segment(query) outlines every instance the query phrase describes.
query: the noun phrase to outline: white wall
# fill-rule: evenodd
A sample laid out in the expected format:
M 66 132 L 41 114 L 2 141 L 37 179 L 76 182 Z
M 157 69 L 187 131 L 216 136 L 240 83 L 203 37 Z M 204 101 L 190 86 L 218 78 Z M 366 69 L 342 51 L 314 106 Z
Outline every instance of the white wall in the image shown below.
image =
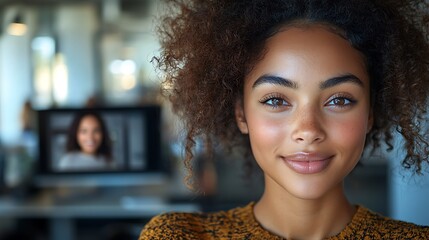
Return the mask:
M 404 156 L 404 151 L 398 149 L 388 153 L 390 161 L 390 174 L 389 179 L 390 189 L 390 216 L 393 218 L 422 225 L 429 225 L 429 169 L 427 164 L 425 174 L 421 176 L 413 174 L 402 167 L 400 163 Z M 398 136 L 395 145 L 399 147 L 400 140 Z
M 13 36 L 6 33 L 7 24 L 4 24 L 4 30 L 5 30 L 0 38 L 0 135 L 0 139 L 3 144 L 15 144 L 19 139 L 20 133 L 21 131 L 19 117 L 21 109 L 26 99 L 31 96 L 32 92 L 31 72 L 30 74 L 31 67 L 29 55 L 30 55 L 30 38 L 29 34 L 22 36 Z M 6 14 L 7 15 L 2 20 L 8 22 L 10 14 Z M 15 9 L 10 8 L 10 13 L 16 13 Z
M 70 106 L 80 106 L 97 91 L 99 80 L 96 72 L 97 66 L 95 66 L 96 60 L 95 58 L 94 43 L 95 32 L 97 28 L 96 11 L 94 6 L 90 4 L 82 5 L 61 5 L 57 12 L 57 26 L 59 46 L 61 52 L 65 55 L 65 59 L 68 69 L 68 95 L 65 102 Z
M 98 88 L 99 80 L 96 72 L 97 68 L 95 64 L 94 38 L 97 27 L 96 10 L 94 6 L 89 4 L 83 4 L 75 5 L 62 5 L 56 12 L 56 23 L 55 27 L 58 35 L 59 49 L 64 55 L 68 70 L 68 96 L 63 105 L 72 106 L 78 106 L 83 105 L 90 96 L 94 95 Z M 18 145 L 21 132 L 19 116 L 24 102 L 34 94 L 31 52 L 31 41 L 33 36 L 37 35 L 37 30 L 34 25 L 37 17 L 37 9 L 26 9 L 24 12 L 26 21 L 33 24 L 28 26 L 28 31 L 26 35 L 22 36 L 11 36 L 4 31 L 0 40 L 0 140 L 3 144 L 10 145 Z M 6 13 L 1 22 L 6 22 L 3 27 L 7 27 L 7 23 L 12 15 L 16 12 L 16 8 L 12 7 L 6 11 Z

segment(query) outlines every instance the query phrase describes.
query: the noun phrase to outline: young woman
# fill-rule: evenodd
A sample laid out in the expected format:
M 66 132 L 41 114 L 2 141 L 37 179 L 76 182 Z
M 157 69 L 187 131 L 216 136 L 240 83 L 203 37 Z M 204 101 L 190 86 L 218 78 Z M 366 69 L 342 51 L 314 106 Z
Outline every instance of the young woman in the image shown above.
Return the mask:
M 349 0 L 298 0 L 248 1 L 211 0 L 185 1 L 171 1 L 175 14 L 166 17 L 161 31 L 164 50 L 159 60 L 160 68 L 166 72 L 166 89 L 175 110 L 186 121 L 187 133 L 185 165 L 190 169 L 195 139 L 204 139 L 209 152 L 216 142 L 227 148 L 241 146 L 248 149 L 264 173 L 265 190 L 260 200 L 244 207 L 216 213 L 170 213 L 155 217 L 143 229 L 140 239 L 396 239 L 429 239 L 429 228 L 387 218 L 372 212 L 363 206 L 350 204 L 344 193 L 343 180 L 357 164 L 365 147 L 369 143 L 378 148 L 383 140 L 390 147 L 393 131 L 398 131 L 403 136 L 406 155 L 402 162 L 405 167 L 419 174 L 427 168 L 429 147 L 424 135 L 424 115 L 427 108 L 429 87 L 429 49 L 427 40 L 427 7 L 425 1 Z
M 91 112 L 83 112 L 76 115 L 71 124 L 68 135 L 66 146 L 67 154 L 62 157 L 59 163 L 59 169 L 64 171 L 89 170 L 105 170 L 113 167 L 111 148 L 111 141 L 105 124 L 101 117 L 97 113 Z

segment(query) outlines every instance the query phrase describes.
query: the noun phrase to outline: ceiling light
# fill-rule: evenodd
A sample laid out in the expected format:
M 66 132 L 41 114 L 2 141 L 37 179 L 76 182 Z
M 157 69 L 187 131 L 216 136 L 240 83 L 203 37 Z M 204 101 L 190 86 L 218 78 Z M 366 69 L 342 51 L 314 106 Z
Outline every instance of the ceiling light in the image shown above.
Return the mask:
M 17 13 L 14 19 L 10 24 L 7 31 L 8 31 L 9 34 L 15 36 L 24 36 L 27 31 L 27 25 L 23 22 L 21 14 Z

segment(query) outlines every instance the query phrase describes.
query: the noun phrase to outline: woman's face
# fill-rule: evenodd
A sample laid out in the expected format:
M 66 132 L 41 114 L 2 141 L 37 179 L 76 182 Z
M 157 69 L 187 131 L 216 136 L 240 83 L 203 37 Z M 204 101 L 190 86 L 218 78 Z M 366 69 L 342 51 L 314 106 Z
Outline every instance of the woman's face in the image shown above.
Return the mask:
M 264 172 L 267 188 L 282 188 L 294 196 L 304 199 L 317 199 L 336 187 L 340 187 L 344 178 L 356 165 L 364 148 L 365 138 L 372 125 L 372 116 L 370 107 L 369 80 L 363 56 L 348 43 L 345 39 L 323 27 L 312 26 L 304 28 L 286 28 L 266 41 L 267 52 L 247 76 L 245 80 L 243 101 L 236 104 L 237 123 L 242 133 L 249 134 L 253 155 Z
M 82 152 L 88 154 L 92 155 L 96 154 L 97 150 L 101 144 L 103 135 L 102 134 L 102 130 L 99 121 L 93 116 L 89 115 L 84 117 L 83 117 L 79 125 L 77 133 L 77 141 L 80 147 Z

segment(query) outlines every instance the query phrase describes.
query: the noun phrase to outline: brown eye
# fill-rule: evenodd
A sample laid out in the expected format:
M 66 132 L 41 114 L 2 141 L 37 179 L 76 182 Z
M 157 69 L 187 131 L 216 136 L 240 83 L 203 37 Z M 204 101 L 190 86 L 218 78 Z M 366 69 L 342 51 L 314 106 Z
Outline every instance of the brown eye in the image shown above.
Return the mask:
M 265 104 L 274 108 L 283 107 L 283 106 L 287 106 L 289 105 L 284 99 L 280 98 L 270 98 L 263 102 L 263 104 Z
M 346 99 L 340 98 L 336 98 L 338 99 L 334 99 L 334 105 L 346 105 Z
M 336 97 L 332 99 L 331 99 L 326 105 L 330 107 L 346 107 L 354 104 L 356 101 L 349 98 L 343 97 Z
M 283 105 L 283 101 L 279 99 L 272 99 L 274 100 L 270 100 L 272 101 L 272 105 L 276 106 L 280 106 Z

